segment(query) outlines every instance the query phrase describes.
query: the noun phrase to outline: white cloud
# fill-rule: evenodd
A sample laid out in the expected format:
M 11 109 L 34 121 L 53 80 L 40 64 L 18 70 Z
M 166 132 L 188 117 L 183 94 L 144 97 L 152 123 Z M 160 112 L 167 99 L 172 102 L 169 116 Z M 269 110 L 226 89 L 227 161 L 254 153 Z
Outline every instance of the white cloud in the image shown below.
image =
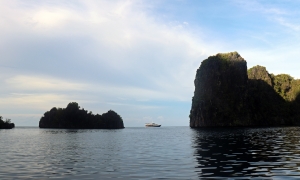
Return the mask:
M 21 91 L 29 90 L 40 91 L 38 90 L 57 91 L 67 90 L 72 91 L 77 90 L 81 90 L 85 89 L 83 84 L 73 83 L 66 81 L 65 81 L 58 79 L 46 77 L 27 76 L 25 75 L 17 75 L 6 80 L 6 84 L 14 89 L 23 90 Z
M 4 97 L 0 97 L 0 108 L 5 111 L 1 113 L 8 114 L 6 113 L 12 114 L 13 111 L 14 113 L 15 114 L 32 114 L 32 112 L 36 112 L 37 111 L 42 113 L 49 109 L 53 107 L 62 107 L 66 106 L 67 103 L 71 102 L 68 96 L 59 94 L 52 94 L 49 93 L 45 94 L 13 94 L 7 95 Z
M 244 1 L 232 0 L 232 2 L 233 2 L 241 7 L 242 7 L 248 10 L 253 11 L 259 12 L 263 14 L 279 15 L 283 15 L 288 14 L 290 13 L 280 7 L 276 7 L 273 3 L 260 3 L 260 2 L 256 0 L 248 1 Z
M 32 17 L 31 25 L 32 24 L 36 24 L 35 26 L 39 28 L 56 28 L 61 25 L 66 21 L 72 17 L 72 13 L 66 10 L 62 9 L 54 9 L 50 10 L 46 9 L 41 9 L 34 13 L 34 14 Z
M 300 25 L 299 23 L 295 23 L 287 22 L 289 21 L 285 19 L 282 17 L 278 17 L 280 18 L 276 18 L 276 21 L 283 26 L 284 26 L 294 31 L 298 32 L 300 29 Z
M 6 85 L 0 91 L 1 108 L 8 104 L 10 108 L 5 110 L 19 114 L 27 114 L 19 111 L 24 106 L 30 110 L 29 114 L 35 114 L 37 109 L 49 110 L 52 106 L 65 107 L 68 102 L 75 101 L 88 106 L 95 112 L 101 112 L 105 106 L 114 106 L 127 113 L 124 117 L 134 117 L 130 111 L 139 106 L 144 110 L 149 108 L 153 111 L 162 107 L 150 102 L 156 101 L 175 102 L 190 102 L 193 95 L 195 73 L 202 60 L 219 52 L 238 50 L 243 57 L 248 60 L 248 64 L 261 64 L 266 66 L 273 61 L 280 62 L 279 55 L 273 52 L 279 50 L 275 42 L 261 36 L 261 32 L 251 34 L 251 36 L 273 45 L 276 50 L 272 51 L 267 51 L 260 49 L 249 48 L 245 40 L 226 42 L 209 35 L 214 35 L 203 31 L 187 18 L 183 20 L 164 21 L 158 16 L 151 14 L 152 6 L 147 1 L 123 0 L 112 1 L 108 0 L 98 1 L 93 0 L 79 1 L 29 1 L 13 0 L 9 1 L 0 1 L 0 52 L 2 57 L 0 61 L 0 82 Z M 276 7 L 265 7 L 260 4 L 249 2 L 240 6 L 248 7 L 272 17 L 280 17 L 286 15 L 286 11 Z M 160 113 L 150 115 L 153 117 L 163 116 L 167 120 L 167 116 Z M 135 119 L 140 121 L 146 114 L 139 114 Z M 13 71 L 6 70 L 2 71 L 4 67 L 12 67 Z M 282 24 L 289 22 L 282 18 Z M 291 25 L 290 28 L 298 28 Z M 293 55 L 297 55 L 296 50 Z
M 271 3 L 269 2 L 262 3 L 258 1 L 239 1 L 233 0 L 233 2 L 237 4 L 241 7 L 249 11 L 254 11 L 259 13 L 265 17 L 262 18 L 268 18 L 273 21 L 283 26 L 295 31 L 299 31 L 300 29 L 300 25 L 298 22 L 298 13 L 295 12 L 291 10 L 291 8 L 292 7 L 287 6 L 290 8 L 288 11 L 285 7 L 281 7 L 282 4 Z M 293 20 L 297 20 L 294 23 Z M 287 4 L 289 4 L 288 1 Z

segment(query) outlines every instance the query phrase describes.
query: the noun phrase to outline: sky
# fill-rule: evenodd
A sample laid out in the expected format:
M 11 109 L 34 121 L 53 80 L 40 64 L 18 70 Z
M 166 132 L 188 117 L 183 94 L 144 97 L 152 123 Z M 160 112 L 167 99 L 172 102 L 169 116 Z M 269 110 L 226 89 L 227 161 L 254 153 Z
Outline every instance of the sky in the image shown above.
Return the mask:
M 142 127 L 147 122 L 154 122 L 167 126 L 189 126 L 189 115 L 194 89 L 194 82 L 196 71 L 204 59 L 215 54 L 236 51 L 247 61 L 248 68 L 258 65 L 265 66 L 270 73 L 277 74 L 283 73 L 289 74 L 296 79 L 300 78 L 300 62 L 298 58 L 300 54 L 300 0 L 254 0 L 250 1 L 230 0 L 71 0 L 0 0 L 0 115 L 5 118 L 9 118 L 18 126 L 37 126 L 44 113 L 54 107 L 65 108 L 69 102 L 78 102 L 80 107 L 97 114 L 102 114 L 111 109 L 118 113 L 123 119 L 125 127 Z

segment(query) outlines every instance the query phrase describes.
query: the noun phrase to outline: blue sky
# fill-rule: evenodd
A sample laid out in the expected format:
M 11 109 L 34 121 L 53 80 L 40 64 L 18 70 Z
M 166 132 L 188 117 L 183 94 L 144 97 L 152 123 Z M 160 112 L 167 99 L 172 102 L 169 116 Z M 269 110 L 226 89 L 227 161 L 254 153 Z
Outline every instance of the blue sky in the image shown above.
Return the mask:
M 1 85 L 0 94 L 0 114 L 5 118 L 10 118 L 18 126 L 37 126 L 41 115 L 53 107 L 66 107 L 69 102 L 78 102 L 80 106 L 94 113 L 101 114 L 111 109 L 123 116 L 125 127 L 142 126 L 147 122 L 153 121 L 166 126 L 189 126 L 189 113 L 194 90 L 194 80 L 196 71 L 203 59 L 221 52 L 237 51 L 248 62 L 248 68 L 257 65 L 265 66 L 269 72 L 274 74 L 285 73 L 300 79 L 299 65 L 300 49 L 300 1 L 279 0 L 267 1 L 263 0 L 243 1 L 236 0 L 212 1 L 188 0 L 155 0 L 151 1 L 141 0 L 83 0 L 29 0 L 25 1 L 17 0 L 1 1 L 0 0 L 0 78 Z

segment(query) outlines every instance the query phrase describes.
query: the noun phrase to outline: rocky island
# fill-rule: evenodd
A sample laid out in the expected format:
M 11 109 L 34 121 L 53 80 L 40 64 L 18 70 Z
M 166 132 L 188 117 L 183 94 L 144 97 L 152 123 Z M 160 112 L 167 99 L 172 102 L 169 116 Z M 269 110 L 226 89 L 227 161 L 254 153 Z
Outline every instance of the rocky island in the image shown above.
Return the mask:
M 111 110 L 101 115 L 98 114 L 93 116 L 92 112 L 87 113 L 87 110 L 81 109 L 77 102 L 70 102 L 66 108 L 58 108 L 54 107 L 49 111 L 45 112 L 43 118 L 42 116 L 39 122 L 39 128 L 52 128 L 75 129 L 120 129 L 124 128 L 123 119 L 117 113 Z
M 2 116 L 0 116 L 0 129 L 11 129 L 15 127 L 15 124 L 10 122 L 12 121 L 9 119 L 7 119 L 4 121 Z
M 300 80 L 295 79 L 289 75 L 285 74 L 274 75 L 269 73 L 264 66 L 256 66 L 247 70 L 247 62 L 235 51 L 230 53 L 220 53 L 214 56 L 211 56 L 202 61 L 201 65 L 197 71 L 194 83 L 195 87 L 194 96 L 192 100 L 192 106 L 190 112 L 190 127 L 194 128 L 201 127 L 217 127 L 240 126 L 271 126 L 294 125 L 299 124 L 300 116 Z

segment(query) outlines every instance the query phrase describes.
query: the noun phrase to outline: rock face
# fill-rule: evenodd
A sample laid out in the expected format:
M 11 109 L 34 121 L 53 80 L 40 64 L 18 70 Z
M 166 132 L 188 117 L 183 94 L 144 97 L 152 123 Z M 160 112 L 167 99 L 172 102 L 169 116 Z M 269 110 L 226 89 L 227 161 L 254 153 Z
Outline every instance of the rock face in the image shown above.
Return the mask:
M 291 114 L 288 113 L 289 105 L 280 94 L 277 93 L 274 88 L 274 74 L 269 74 L 265 67 L 260 66 L 256 66 L 248 70 L 248 101 L 247 101 L 249 108 L 249 114 L 252 121 L 251 125 L 260 126 L 264 126 L 287 125 L 292 125 L 291 118 Z
M 39 124 L 39 128 L 53 128 L 76 129 L 119 129 L 124 128 L 123 120 L 117 113 L 111 110 L 101 115 L 98 114 L 93 116 L 92 111 L 88 113 L 85 109 L 80 109 L 78 103 L 73 102 L 68 104 L 67 108 L 58 108 L 54 107 L 49 111 L 45 112 L 43 117 L 41 117 Z
M 195 82 L 195 90 L 190 113 L 190 127 L 225 126 L 259 126 L 282 125 L 291 125 L 297 123 L 296 120 L 299 115 L 299 100 L 300 84 L 299 80 L 295 80 L 288 75 L 277 75 L 269 74 L 265 67 L 259 66 L 255 66 L 247 71 L 247 63 L 236 51 L 231 53 L 219 54 L 210 57 L 202 62 L 200 67 L 197 71 Z
M 215 126 L 232 126 L 241 124 L 246 115 L 244 114 L 245 110 L 245 104 L 247 85 L 247 68 L 246 61 L 236 52 L 225 54 L 218 54 L 215 56 L 211 56 L 207 59 L 203 61 L 200 67 L 197 71 L 195 82 L 195 91 L 192 103 L 192 107 L 190 115 L 190 127 Z

